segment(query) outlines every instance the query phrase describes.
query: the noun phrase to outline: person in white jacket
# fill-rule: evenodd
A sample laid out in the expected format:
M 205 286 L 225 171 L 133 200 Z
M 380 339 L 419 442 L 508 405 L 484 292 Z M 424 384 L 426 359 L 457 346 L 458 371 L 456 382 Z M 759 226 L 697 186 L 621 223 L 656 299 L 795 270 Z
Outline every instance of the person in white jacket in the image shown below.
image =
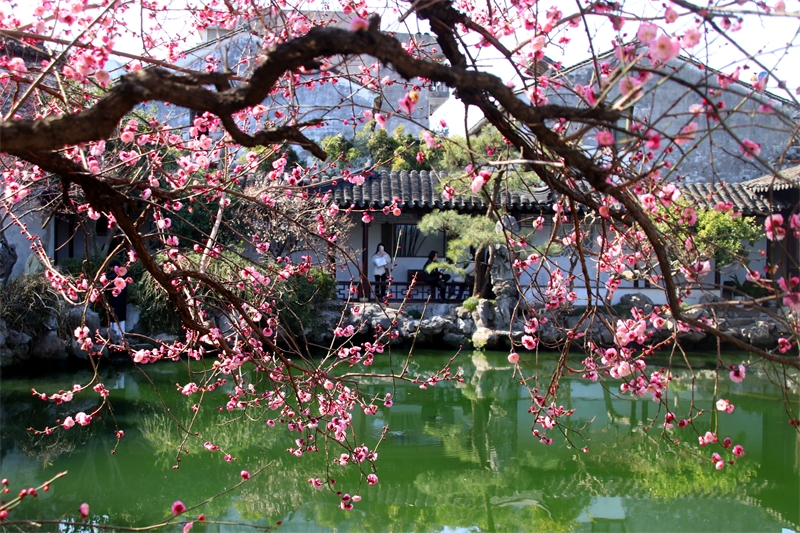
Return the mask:
M 382 300 L 386 295 L 386 285 L 391 257 L 385 250 L 384 244 L 380 243 L 377 247 L 376 253 L 372 257 L 372 262 L 374 266 L 375 293 L 378 300 Z

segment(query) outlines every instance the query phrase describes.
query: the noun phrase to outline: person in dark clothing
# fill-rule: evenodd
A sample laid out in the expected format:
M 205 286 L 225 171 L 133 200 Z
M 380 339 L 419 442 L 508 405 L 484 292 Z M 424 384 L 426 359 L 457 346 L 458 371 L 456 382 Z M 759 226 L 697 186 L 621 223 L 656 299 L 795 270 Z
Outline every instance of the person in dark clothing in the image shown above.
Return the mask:
M 125 331 L 125 324 L 127 316 L 127 283 L 113 283 L 117 278 L 124 279 L 127 272 L 125 268 L 120 266 L 119 260 L 112 260 L 109 265 L 110 271 L 107 277 L 112 283 L 108 289 L 107 300 L 115 316 L 116 321 L 109 324 L 110 329 L 121 337 Z
M 439 301 L 444 303 L 447 286 L 447 282 L 452 278 L 449 274 L 445 274 L 439 269 L 435 269 L 428 273 L 428 267 L 430 264 L 438 262 L 439 257 L 437 251 L 431 251 L 423 268 L 425 283 L 431 286 L 434 292 L 438 286 Z

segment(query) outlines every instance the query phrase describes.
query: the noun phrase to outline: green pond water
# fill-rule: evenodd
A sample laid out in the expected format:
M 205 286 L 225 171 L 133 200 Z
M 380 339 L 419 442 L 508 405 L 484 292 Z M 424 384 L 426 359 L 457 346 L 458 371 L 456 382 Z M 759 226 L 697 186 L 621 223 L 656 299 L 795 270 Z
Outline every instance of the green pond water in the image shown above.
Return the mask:
M 179 469 L 172 469 L 181 437 L 162 406 L 162 400 L 176 418 L 187 421 L 193 401 L 177 393 L 175 384 L 186 382 L 187 370 L 181 362 L 143 366 L 146 375 L 132 366 L 109 365 L 101 370 L 101 379 L 109 390 L 116 424 L 126 433 L 113 455 L 115 420 L 108 413 L 86 426 L 48 437 L 34 437 L 25 428 L 40 427 L 67 413 L 90 410 L 97 396 L 77 397 L 68 408 L 34 400 L 30 388 L 51 392 L 89 380 L 89 371 L 72 371 L 35 377 L 3 375 L 0 381 L 0 476 L 10 479 L 12 492 L 41 483 L 61 471 L 70 472 L 39 497 L 26 499 L 9 518 L 77 519 L 80 503 L 89 502 L 92 521 L 101 525 L 144 526 L 169 518 L 173 500 L 192 506 L 239 482 L 239 471 L 265 469 L 242 486 L 190 514 L 231 523 L 198 525 L 191 531 L 254 531 L 235 522 L 277 527 L 278 531 L 472 532 L 481 531 L 758 531 L 783 533 L 800 531 L 800 442 L 797 431 L 786 423 L 785 403 L 768 377 L 751 369 L 740 385 L 721 378 L 718 393 L 737 406 L 733 414 L 720 415 L 719 435 L 744 446 L 747 456 L 717 472 L 708 459 L 715 449 L 696 447 L 697 434 L 688 428 L 675 431 L 699 456 L 677 451 L 661 437 L 661 420 L 648 430 L 659 407 L 649 399 L 633 400 L 576 377 L 562 380 L 560 403 L 577 410 L 571 420 L 574 428 L 593 421 L 583 432 L 588 453 L 571 447 L 555 434 L 555 444 L 546 447 L 531 435 L 530 399 L 526 389 L 513 382 L 505 354 L 463 354 L 456 361 L 466 377 L 463 384 L 441 383 L 427 390 L 397 384 L 394 407 L 380 409 L 375 416 L 355 415 L 354 428 L 371 449 L 387 424 L 391 429 L 379 449 L 378 485 L 359 489 L 363 498 L 350 513 L 339 509 L 336 494 L 311 488 L 308 478 L 325 476 L 326 464 L 344 491 L 355 493 L 359 482 L 353 467 L 332 466 L 323 453 L 296 458 L 286 452 L 296 438 L 281 427 L 269 428 L 262 421 L 229 423 L 231 414 L 201 411 L 199 427 L 211 427 L 204 435 L 237 457 L 231 464 L 193 439 Z M 670 402 L 677 414 L 687 410 L 693 394 L 687 378 L 670 385 Z M 423 374 L 441 367 L 452 353 L 419 352 L 413 359 L 414 371 Z M 713 395 L 713 372 L 699 372 L 694 399 L 706 406 Z M 87 528 L 45 524 L 38 531 L 91 531 Z M 390 384 L 376 380 L 366 386 L 373 392 L 393 390 Z M 800 409 L 796 390 L 787 398 L 795 410 Z M 222 395 L 205 399 L 223 406 L 227 399 Z M 177 523 L 167 530 L 181 531 Z

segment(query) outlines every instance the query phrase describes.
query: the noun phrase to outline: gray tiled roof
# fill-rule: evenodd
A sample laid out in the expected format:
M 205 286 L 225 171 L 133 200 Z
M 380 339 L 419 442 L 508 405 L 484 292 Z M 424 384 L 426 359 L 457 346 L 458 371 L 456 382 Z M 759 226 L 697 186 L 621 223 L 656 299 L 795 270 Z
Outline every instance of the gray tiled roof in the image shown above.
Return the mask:
M 481 211 L 486 209 L 486 204 L 481 197 L 460 195 L 446 201 L 440 194 L 440 183 L 447 177 L 445 173 L 433 171 L 389 172 L 374 173 L 366 178 L 362 185 L 355 185 L 339 178 L 331 187 L 333 201 L 340 207 L 346 208 L 352 205 L 358 208 L 372 207 L 379 208 L 391 205 L 395 198 L 400 198 L 400 208 L 415 208 L 425 210 L 436 209 L 455 209 L 459 211 Z M 553 202 L 553 194 L 546 186 L 528 191 L 512 191 L 501 195 L 500 203 L 506 209 L 537 212 L 550 209 Z
M 456 196 L 450 200 L 444 200 L 440 194 L 441 182 L 448 178 L 445 172 L 430 171 L 390 172 L 374 173 L 366 178 L 362 185 L 354 185 L 340 178 L 318 184 L 319 189 L 331 190 L 333 202 L 341 208 L 353 207 L 360 209 L 371 207 L 378 208 L 392 205 L 394 198 L 400 198 L 400 208 L 428 211 L 434 209 L 453 209 L 463 212 L 484 212 L 487 206 L 481 197 L 470 195 Z M 773 178 L 769 176 L 741 183 L 708 183 L 704 182 L 681 184 L 680 189 L 685 200 L 697 203 L 701 208 L 712 209 L 720 202 L 731 202 L 735 210 L 747 216 L 763 215 L 793 207 L 785 201 L 767 194 Z M 501 204 L 506 209 L 528 212 L 552 212 L 552 207 L 558 196 L 544 186 L 523 191 L 513 191 L 502 195 Z M 793 185 L 783 187 L 800 186 L 800 166 L 789 170 Z
M 712 209 L 720 202 L 732 202 L 735 210 L 745 215 L 762 215 L 788 207 L 782 203 L 747 186 L 751 182 L 729 184 L 721 183 L 694 183 L 681 185 L 680 189 L 687 200 L 698 203 L 702 207 Z
M 763 193 L 770 191 L 782 191 L 797 188 L 800 183 L 800 166 L 797 166 L 780 171 L 778 175 L 769 174 L 761 177 L 744 182 L 743 185 L 754 192 Z

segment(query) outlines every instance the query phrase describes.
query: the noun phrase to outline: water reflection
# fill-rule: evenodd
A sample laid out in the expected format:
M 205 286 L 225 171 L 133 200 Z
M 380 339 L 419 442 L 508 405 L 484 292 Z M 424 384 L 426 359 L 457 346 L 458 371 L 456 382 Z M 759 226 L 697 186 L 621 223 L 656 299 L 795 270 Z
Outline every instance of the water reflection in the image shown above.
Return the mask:
M 119 385 L 112 393 L 117 421 L 127 435 L 114 457 L 108 453 L 114 442 L 109 419 L 66 435 L 65 440 L 49 445 L 32 440 L 23 429 L 52 414 L 52 407 L 31 403 L 29 379 L 2 380 L 1 474 L 21 484 L 42 481 L 58 470 L 70 469 L 70 485 L 43 497 L 37 512 L 58 516 L 91 499 L 93 513 L 107 514 L 109 523 L 142 525 L 165 517 L 174 498 L 193 504 L 236 482 L 240 469 L 268 468 L 233 495 L 215 500 L 204 512 L 209 517 L 269 524 L 282 520 L 281 530 L 294 531 L 575 531 L 763 531 L 800 530 L 800 451 L 797 433 L 787 425 L 780 398 L 769 396 L 770 384 L 752 372 L 742 384 L 723 383 L 721 394 L 737 405 L 734 413 L 721 419 L 720 434 L 744 445 L 748 456 L 721 471 L 665 442 L 657 429 L 647 430 L 658 408 L 650 401 L 621 398 L 601 386 L 578 379 L 563 379 L 560 403 L 577 410 L 572 421 L 576 428 L 593 419 L 585 434 L 590 451 L 587 455 L 560 442 L 547 447 L 531 436 L 530 400 L 526 390 L 514 383 L 504 356 L 473 354 L 460 361 L 466 380 L 460 385 L 441 383 L 425 391 L 409 386 L 396 388 L 394 407 L 356 418 L 354 425 L 370 447 L 380 436 L 384 423 L 392 428 L 380 450 L 378 485 L 362 489 L 363 500 L 351 514 L 338 510 L 334 494 L 313 490 L 306 481 L 325 471 L 324 455 L 296 459 L 285 452 L 292 437 L 259 423 L 227 423 L 214 412 L 201 413 L 199 424 L 237 460 L 231 465 L 202 449 L 202 442 L 192 442 L 179 470 L 172 470 L 179 433 L 157 406 L 157 395 L 134 370 L 107 369 L 103 381 Z M 180 365 L 157 365 L 151 376 L 163 391 L 173 391 Z M 191 402 L 179 394 L 166 394 L 173 414 L 183 421 L 191 417 Z M 670 387 L 675 407 L 685 406 L 690 399 L 689 387 L 679 381 Z M 441 365 L 443 358 L 432 353 L 414 357 L 421 373 Z M 341 485 L 351 490 L 356 482 L 353 471 L 332 466 Z M 712 381 L 700 379 L 696 397 L 710 399 Z M 391 383 L 371 383 L 371 391 L 393 391 Z M 696 442 L 692 432 L 682 429 L 681 439 Z M 33 507 L 17 511 L 37 516 Z

